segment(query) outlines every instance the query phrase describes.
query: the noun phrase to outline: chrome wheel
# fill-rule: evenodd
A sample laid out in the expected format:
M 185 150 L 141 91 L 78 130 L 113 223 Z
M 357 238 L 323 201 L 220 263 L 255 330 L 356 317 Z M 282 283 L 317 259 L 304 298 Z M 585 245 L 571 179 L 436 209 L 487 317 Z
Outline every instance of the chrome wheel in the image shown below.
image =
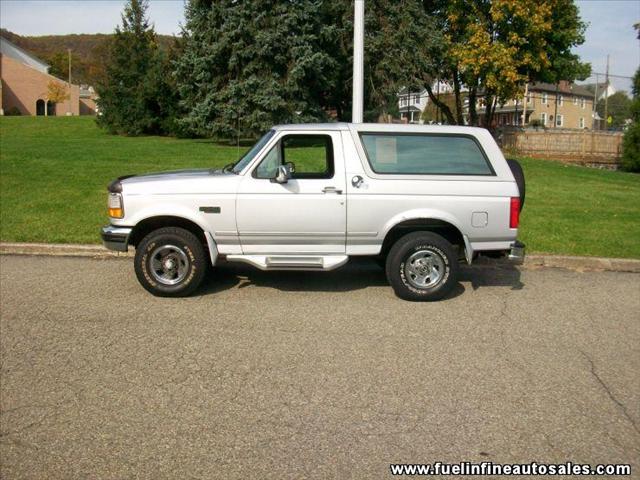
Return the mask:
M 158 247 L 151 253 L 149 262 L 150 272 L 154 279 L 160 283 L 166 285 L 175 285 L 181 282 L 186 276 L 190 266 L 187 254 L 179 247 L 172 245 L 163 245 Z
M 439 253 L 431 250 L 419 250 L 411 255 L 404 264 L 404 274 L 407 281 L 413 286 L 420 289 L 430 288 L 438 284 L 443 277 L 445 272 L 445 261 Z

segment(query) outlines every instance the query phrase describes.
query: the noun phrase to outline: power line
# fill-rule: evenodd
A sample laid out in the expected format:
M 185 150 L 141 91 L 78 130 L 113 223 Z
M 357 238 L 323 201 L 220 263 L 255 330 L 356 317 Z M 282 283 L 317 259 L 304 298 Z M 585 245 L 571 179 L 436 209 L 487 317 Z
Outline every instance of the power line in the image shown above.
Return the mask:
M 629 76 L 616 75 L 614 74 L 608 73 L 608 75 L 610 77 L 620 78 L 625 79 L 633 79 L 633 77 Z M 587 78 L 589 78 L 592 76 L 606 76 L 607 74 L 607 73 L 593 72 L 592 72 L 590 77 Z

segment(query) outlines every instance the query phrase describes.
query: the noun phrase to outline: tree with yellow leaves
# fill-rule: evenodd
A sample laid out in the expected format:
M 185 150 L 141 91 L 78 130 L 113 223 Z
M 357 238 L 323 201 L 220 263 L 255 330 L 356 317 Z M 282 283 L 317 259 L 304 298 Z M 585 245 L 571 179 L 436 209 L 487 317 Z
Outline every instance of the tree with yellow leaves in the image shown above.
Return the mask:
M 585 24 L 580 20 L 577 8 L 572 0 L 541 0 L 534 2 L 515 0 L 425 0 L 426 13 L 436 18 L 445 38 L 445 46 L 442 57 L 438 60 L 437 78 L 452 79 L 456 101 L 453 109 L 438 100 L 427 84 L 427 90 L 432 101 L 440 108 L 450 123 L 463 124 L 462 84 L 468 88 L 469 124 L 476 125 L 480 124 L 475 102 L 479 94 L 484 96 L 486 106 L 483 124 L 491 126 L 496 105 L 509 99 L 521 97 L 526 83 L 532 81 L 546 81 L 555 83 L 561 80 L 572 80 L 585 77 L 590 73 L 590 66 L 580 62 L 578 57 L 571 52 L 571 48 L 584 42 Z
M 62 83 L 58 81 L 51 80 L 48 84 L 47 91 L 47 100 L 55 104 L 58 103 L 62 103 L 70 98 L 70 96 L 67 87 Z

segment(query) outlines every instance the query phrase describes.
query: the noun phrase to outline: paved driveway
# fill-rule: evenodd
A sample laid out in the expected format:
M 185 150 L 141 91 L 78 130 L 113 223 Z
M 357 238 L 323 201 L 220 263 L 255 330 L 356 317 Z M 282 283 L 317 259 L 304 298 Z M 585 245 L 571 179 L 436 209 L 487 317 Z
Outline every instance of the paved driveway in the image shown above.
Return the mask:
M 0 258 L 1 299 L 0 478 L 381 478 L 389 475 L 389 462 L 425 462 L 445 461 L 632 463 L 637 479 L 640 467 L 640 275 L 616 273 L 578 273 L 559 270 L 465 269 L 461 283 L 450 300 L 427 305 L 397 300 L 376 265 L 359 261 L 333 273 L 262 273 L 246 267 L 225 267 L 198 296 L 186 299 L 154 299 L 137 285 L 130 261 L 6 256 Z

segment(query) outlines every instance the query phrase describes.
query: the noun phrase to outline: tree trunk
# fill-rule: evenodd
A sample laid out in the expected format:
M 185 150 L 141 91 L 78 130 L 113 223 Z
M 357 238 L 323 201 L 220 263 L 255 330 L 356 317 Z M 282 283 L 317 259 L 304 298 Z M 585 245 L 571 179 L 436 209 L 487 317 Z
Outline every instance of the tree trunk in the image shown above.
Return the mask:
M 445 115 L 449 124 L 455 125 L 457 124 L 455 120 L 454 116 L 450 109 L 444 102 L 440 101 L 434 93 L 430 84 L 431 83 L 426 82 L 425 87 L 430 99 Z
M 485 110 L 483 119 L 483 123 L 485 128 L 489 129 L 491 124 L 490 123 L 492 115 L 491 113 L 493 101 L 493 97 L 490 93 L 486 92 L 485 95 Z
M 477 98 L 477 87 L 469 87 L 469 125 L 476 126 L 478 125 L 478 116 L 476 104 Z
M 493 131 L 494 129 L 492 124 L 494 116 L 496 105 L 497 107 L 497 98 L 493 94 L 487 93 L 485 97 L 487 103 L 486 104 L 484 120 L 485 125 L 483 126 L 487 129 Z

